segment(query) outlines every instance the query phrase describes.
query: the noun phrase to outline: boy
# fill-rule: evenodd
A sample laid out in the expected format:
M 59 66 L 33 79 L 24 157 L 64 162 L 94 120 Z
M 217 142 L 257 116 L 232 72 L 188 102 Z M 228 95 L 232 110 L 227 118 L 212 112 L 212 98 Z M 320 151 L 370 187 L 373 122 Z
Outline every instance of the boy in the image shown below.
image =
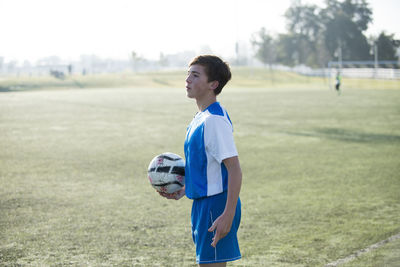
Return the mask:
M 226 111 L 217 101 L 217 96 L 231 78 L 230 67 L 218 57 L 209 55 L 195 57 L 190 64 L 186 84 L 187 96 L 196 100 L 199 111 L 188 127 L 184 146 L 186 162 L 185 171 L 185 187 L 174 194 L 159 193 L 164 197 L 177 200 L 185 195 L 193 201 L 191 218 L 192 222 L 192 235 L 196 248 L 196 262 L 201 266 L 226 266 L 226 262 L 236 260 L 241 258 L 237 237 L 237 232 L 241 217 L 241 204 L 239 196 L 241 187 L 242 175 L 236 147 L 233 138 L 233 130 L 231 121 Z
M 341 79 L 340 71 L 338 71 L 336 77 L 336 81 L 335 88 L 338 94 L 339 95 L 340 95 L 340 91 Z

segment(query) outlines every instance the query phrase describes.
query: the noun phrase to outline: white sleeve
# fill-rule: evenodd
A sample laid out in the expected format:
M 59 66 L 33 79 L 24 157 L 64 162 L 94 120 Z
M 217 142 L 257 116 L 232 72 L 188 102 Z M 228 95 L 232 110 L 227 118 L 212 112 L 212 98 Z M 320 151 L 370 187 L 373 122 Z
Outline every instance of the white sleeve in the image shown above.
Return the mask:
M 234 141 L 233 136 L 233 130 L 232 126 L 228 120 L 221 116 L 211 116 L 205 121 L 204 132 L 204 140 L 206 151 L 209 153 L 220 163 L 225 159 L 230 157 L 237 156 L 238 154 Z

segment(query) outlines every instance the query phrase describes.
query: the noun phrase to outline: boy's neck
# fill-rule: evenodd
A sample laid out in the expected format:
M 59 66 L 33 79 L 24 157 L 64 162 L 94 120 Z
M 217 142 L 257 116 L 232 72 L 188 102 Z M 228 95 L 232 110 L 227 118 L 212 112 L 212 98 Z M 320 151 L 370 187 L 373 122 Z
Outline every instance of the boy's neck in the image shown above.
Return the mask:
M 212 104 L 216 102 L 217 100 L 215 95 L 211 97 L 206 99 L 201 100 L 197 99 L 196 102 L 198 107 L 201 112 L 203 111 Z

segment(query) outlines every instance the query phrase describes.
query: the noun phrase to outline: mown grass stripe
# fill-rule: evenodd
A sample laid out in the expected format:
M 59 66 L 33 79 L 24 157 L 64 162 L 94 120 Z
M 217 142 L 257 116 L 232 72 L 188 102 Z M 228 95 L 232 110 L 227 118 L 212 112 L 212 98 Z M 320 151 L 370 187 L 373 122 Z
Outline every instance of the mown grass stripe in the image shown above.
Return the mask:
M 366 253 L 372 252 L 371 251 L 379 248 L 390 242 L 392 242 L 398 239 L 400 239 L 400 234 L 397 234 L 390 237 L 389 238 L 376 243 L 366 248 L 362 249 L 361 249 L 350 255 L 344 258 L 339 259 L 333 262 L 327 264 L 325 267 L 335 267 L 351 261 L 357 258 Z

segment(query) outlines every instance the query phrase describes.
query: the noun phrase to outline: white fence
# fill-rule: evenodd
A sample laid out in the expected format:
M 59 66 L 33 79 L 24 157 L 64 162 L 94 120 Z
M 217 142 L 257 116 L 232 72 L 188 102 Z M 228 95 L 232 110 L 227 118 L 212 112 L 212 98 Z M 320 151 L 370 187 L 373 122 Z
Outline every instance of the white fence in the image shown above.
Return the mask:
M 353 78 L 362 78 L 381 79 L 400 80 L 400 69 L 386 68 L 349 68 L 343 67 L 340 73 L 342 77 Z M 327 77 L 335 77 L 338 71 L 336 68 L 314 69 L 304 66 L 300 66 L 291 68 L 282 66 L 275 66 L 274 69 L 289 71 L 292 71 L 302 75 L 310 76 Z
M 341 76 L 343 77 L 356 78 L 366 78 L 387 79 L 400 79 L 400 69 L 396 69 L 378 68 L 377 69 L 373 68 L 342 68 L 341 71 Z M 330 73 L 331 76 L 336 75 L 337 71 L 338 70 L 332 69 L 331 68 Z

